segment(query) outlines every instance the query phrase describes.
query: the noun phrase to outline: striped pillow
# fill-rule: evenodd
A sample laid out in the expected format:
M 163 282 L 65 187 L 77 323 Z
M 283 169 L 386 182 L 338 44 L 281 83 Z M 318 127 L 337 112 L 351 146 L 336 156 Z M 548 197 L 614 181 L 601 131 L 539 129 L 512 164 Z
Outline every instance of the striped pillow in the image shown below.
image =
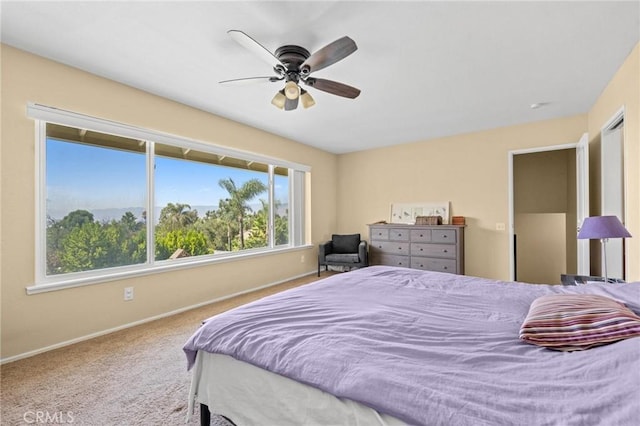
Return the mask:
M 640 336 L 640 317 L 620 302 L 603 296 L 584 294 L 577 295 L 563 294 L 540 296 L 531 305 L 526 318 L 520 329 L 520 338 L 528 343 L 562 351 L 571 351 L 582 350 L 628 338 Z

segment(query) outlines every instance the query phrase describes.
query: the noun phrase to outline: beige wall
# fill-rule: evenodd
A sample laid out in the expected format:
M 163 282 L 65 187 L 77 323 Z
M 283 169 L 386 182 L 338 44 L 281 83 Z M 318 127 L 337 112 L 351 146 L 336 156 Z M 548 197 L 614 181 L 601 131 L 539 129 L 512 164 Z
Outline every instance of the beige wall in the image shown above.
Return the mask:
M 509 223 L 508 180 L 508 151 L 577 142 L 588 126 L 586 114 L 559 119 L 537 122 L 397 146 L 342 155 L 339 159 L 340 185 L 338 191 L 339 227 L 342 232 L 368 232 L 366 224 L 381 220 L 389 220 L 390 204 L 405 202 L 451 201 L 451 215 L 466 216 L 465 245 L 465 274 L 505 280 L 509 279 L 509 250 L 508 231 L 496 231 L 496 223 Z
M 2 209 L 1 327 L 2 359 L 11 357 L 224 296 L 308 273 L 316 269 L 315 244 L 335 230 L 337 156 L 242 125 L 6 46 L 2 44 L 1 199 Z M 30 101 L 142 127 L 285 159 L 311 166 L 312 181 L 310 187 L 313 198 L 310 206 L 313 219 L 310 230 L 313 247 L 283 254 L 276 254 L 176 271 L 27 296 L 24 288 L 34 284 L 35 165 L 34 150 L 34 122 L 26 117 L 26 105 Z M 123 288 L 135 285 L 135 300 L 130 302 L 123 302 Z M 305 263 L 299 261 L 305 253 Z
M 625 112 L 624 139 L 624 183 L 626 191 L 625 204 L 625 214 L 626 226 L 633 237 L 626 240 L 626 276 L 628 281 L 635 280 L 640 280 L 640 42 L 635 47 L 629 56 L 592 107 L 588 114 L 588 129 L 590 138 L 591 198 L 591 215 L 600 215 L 600 132 L 610 119 L 623 107 Z M 600 246 L 595 240 L 592 246 L 592 272 L 599 274 Z
M 575 150 L 555 150 L 515 155 L 513 160 L 514 194 L 514 213 L 564 213 L 568 210 L 569 158 L 575 159 Z
M 566 273 L 567 242 L 566 237 L 566 213 L 515 213 L 517 240 L 517 252 L 518 256 L 517 269 L 517 281 L 532 283 L 561 284 L 561 274 Z

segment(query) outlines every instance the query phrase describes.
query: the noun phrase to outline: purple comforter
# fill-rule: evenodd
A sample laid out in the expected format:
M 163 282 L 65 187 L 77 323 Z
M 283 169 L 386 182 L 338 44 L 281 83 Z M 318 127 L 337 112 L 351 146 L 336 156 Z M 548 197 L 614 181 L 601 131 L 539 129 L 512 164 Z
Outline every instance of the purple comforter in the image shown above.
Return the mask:
M 339 397 L 356 401 L 411 424 L 435 425 L 636 425 L 640 420 L 640 337 L 584 351 L 558 352 L 524 343 L 517 337 L 532 300 L 542 295 L 554 293 L 594 293 L 623 301 L 636 313 L 640 312 L 640 284 L 594 284 L 572 287 L 500 282 L 472 277 L 379 266 L 338 275 L 262 299 L 210 318 L 189 340 L 184 348 L 191 369 L 198 350 L 224 354 L 323 390 Z

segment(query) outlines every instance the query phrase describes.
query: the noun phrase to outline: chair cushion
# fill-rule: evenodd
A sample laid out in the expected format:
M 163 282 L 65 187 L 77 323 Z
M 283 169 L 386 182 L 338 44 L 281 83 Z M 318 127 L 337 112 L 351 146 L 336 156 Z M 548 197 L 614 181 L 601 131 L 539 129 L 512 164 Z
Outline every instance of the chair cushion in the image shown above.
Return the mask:
M 360 261 L 359 257 L 357 253 L 353 254 L 341 253 L 334 253 L 326 256 L 325 259 L 326 262 L 353 263 L 357 263 Z
M 358 253 L 358 248 L 360 241 L 360 234 L 341 235 L 333 234 L 332 237 L 333 253 Z

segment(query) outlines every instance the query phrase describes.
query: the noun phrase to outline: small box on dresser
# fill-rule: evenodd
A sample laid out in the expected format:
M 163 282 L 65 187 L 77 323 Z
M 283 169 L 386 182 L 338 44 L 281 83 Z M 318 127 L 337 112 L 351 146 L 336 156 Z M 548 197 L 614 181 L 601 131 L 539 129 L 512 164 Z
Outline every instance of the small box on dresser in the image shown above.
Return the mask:
M 370 246 L 369 251 L 370 265 L 387 265 L 458 274 L 464 275 L 464 225 L 434 225 L 374 224 L 369 226 L 370 236 Z

